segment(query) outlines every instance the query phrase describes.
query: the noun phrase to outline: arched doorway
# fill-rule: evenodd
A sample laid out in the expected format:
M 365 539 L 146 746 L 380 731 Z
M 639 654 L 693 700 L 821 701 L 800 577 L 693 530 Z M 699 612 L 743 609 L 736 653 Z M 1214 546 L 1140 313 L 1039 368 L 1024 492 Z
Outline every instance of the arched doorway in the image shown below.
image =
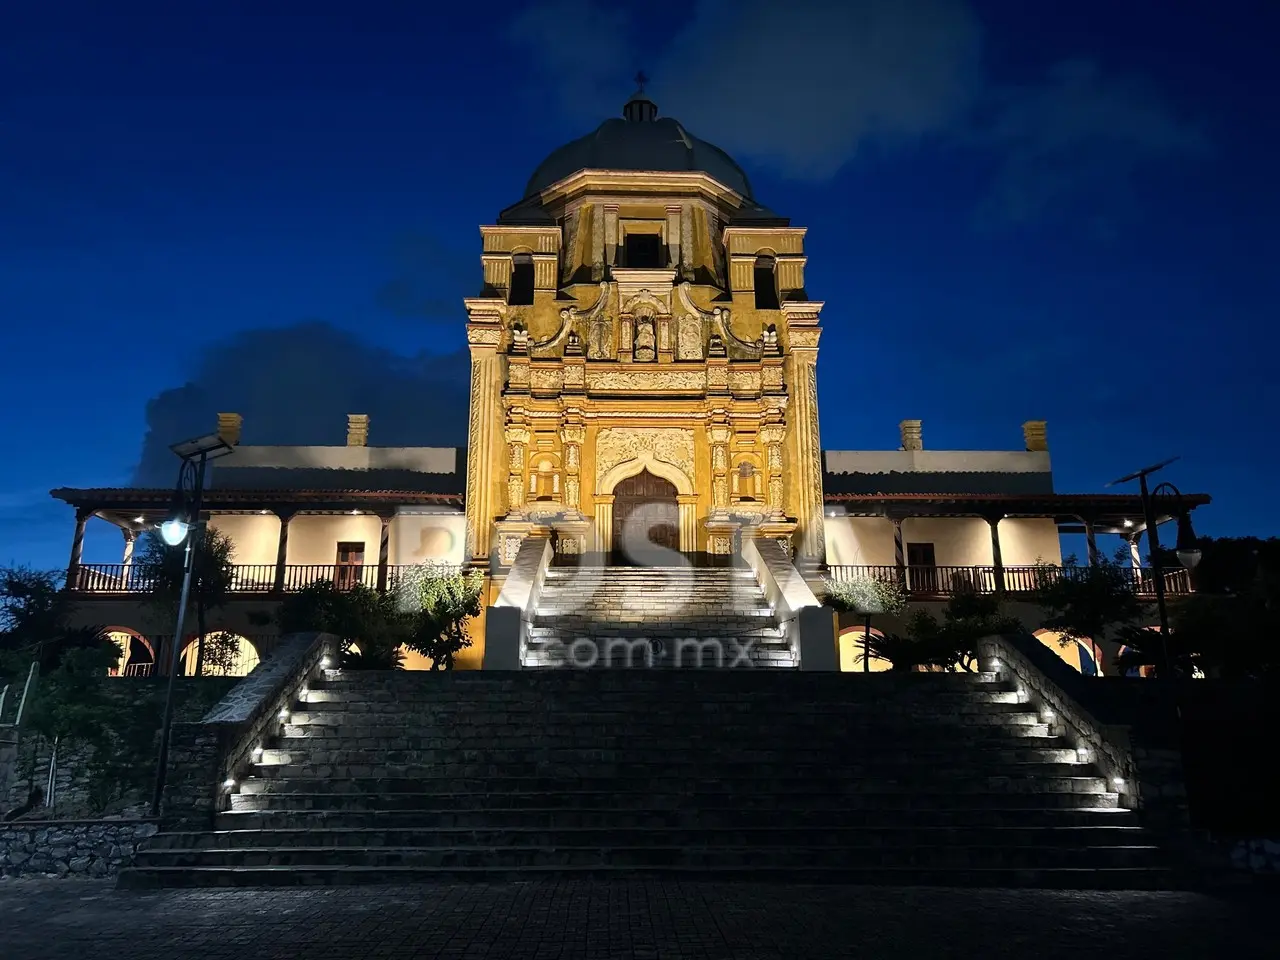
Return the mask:
M 680 549 L 677 487 L 671 482 L 644 469 L 638 473 L 622 480 L 614 487 L 612 543 L 613 552 L 620 561 L 652 565 L 660 564 L 663 554 Z

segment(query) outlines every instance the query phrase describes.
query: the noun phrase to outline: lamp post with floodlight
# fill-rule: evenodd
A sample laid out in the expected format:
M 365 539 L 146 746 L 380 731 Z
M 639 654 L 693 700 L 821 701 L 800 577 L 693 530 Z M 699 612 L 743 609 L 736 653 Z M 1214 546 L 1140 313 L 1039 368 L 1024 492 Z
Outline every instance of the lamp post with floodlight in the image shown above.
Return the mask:
M 1156 499 L 1163 496 L 1170 497 L 1173 501 L 1178 530 L 1175 551 L 1179 561 L 1190 572 L 1199 564 L 1202 555 L 1191 523 L 1190 510 L 1186 507 L 1180 490 L 1170 482 L 1162 482 L 1152 490 L 1148 489 L 1147 477 L 1180 458 L 1174 457 L 1113 481 L 1108 487 L 1138 479 L 1154 580 L 1154 586 L 1161 628 L 1162 651 L 1166 676 L 1176 679 L 1169 650 L 1169 624 L 1163 568 L 1157 530 Z
M 154 790 L 150 810 L 151 816 L 158 816 L 165 780 L 169 737 L 172 724 L 174 690 L 186 612 L 190 591 L 195 554 L 200 545 L 203 529 L 201 513 L 207 464 L 209 460 L 231 453 L 233 447 L 219 435 L 213 434 L 175 444 L 171 448 L 181 460 L 173 501 L 168 516 L 158 527 L 161 538 L 167 546 L 175 548 L 185 543 L 183 575 L 174 634 L 172 639 L 168 667 L 168 679 L 161 730 Z

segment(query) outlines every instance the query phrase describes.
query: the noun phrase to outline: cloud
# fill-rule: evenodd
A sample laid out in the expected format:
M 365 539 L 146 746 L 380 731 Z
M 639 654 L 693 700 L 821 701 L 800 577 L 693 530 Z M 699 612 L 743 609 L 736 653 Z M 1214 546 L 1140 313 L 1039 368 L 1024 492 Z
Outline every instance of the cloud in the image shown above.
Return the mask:
M 658 51 L 642 51 L 655 80 L 649 89 L 665 115 L 677 116 L 692 131 L 737 155 L 752 157 L 797 178 L 822 179 L 834 174 L 866 141 L 911 139 L 948 128 L 964 111 L 976 89 L 980 29 L 963 0 L 796 0 L 782 5 L 771 0 L 700 0 L 686 24 Z M 529 8 L 516 22 L 510 36 L 533 55 L 555 89 L 563 111 L 583 123 L 618 114 L 618 65 L 639 61 L 641 52 L 628 46 L 632 26 L 616 7 L 603 8 L 583 0 L 561 0 Z
M 344 442 L 347 413 L 370 414 L 370 442 L 379 445 L 461 446 L 466 444 L 469 362 L 466 350 L 446 355 L 424 354 L 405 358 L 363 342 L 353 335 L 322 322 L 309 322 L 285 328 L 243 332 L 209 348 L 188 384 L 163 391 L 147 403 L 147 432 L 132 483 L 146 487 L 167 487 L 175 481 L 175 459 L 168 446 L 181 439 L 213 431 L 217 412 L 236 411 L 244 416 L 243 441 L 255 444 L 334 444 Z
M 1180 116 L 1154 86 L 1140 77 L 1107 72 L 1086 58 L 1059 63 L 1031 83 L 1011 87 L 986 76 L 982 60 L 983 27 L 967 0 L 698 0 L 680 30 L 645 50 L 645 21 L 601 0 L 555 0 L 527 8 L 510 31 L 510 40 L 528 56 L 563 113 L 585 128 L 619 112 L 619 71 L 631 63 L 648 63 L 655 79 L 649 90 L 665 115 L 676 116 L 693 131 L 737 156 L 796 179 L 827 180 L 867 147 L 890 149 L 929 140 L 955 152 L 978 148 L 990 153 L 993 172 L 982 208 L 986 220 L 1021 223 L 1106 183 L 1123 187 L 1140 168 L 1202 152 L 1207 144 L 1203 133 Z M 1103 235 L 1115 229 L 1114 213 L 1092 214 L 1094 231 Z
M 1210 147 L 1203 130 L 1178 115 L 1175 109 L 1149 82 L 1135 76 L 1107 75 L 1095 62 L 1073 59 L 1052 66 L 1041 84 L 995 91 L 990 96 L 987 117 L 978 124 L 975 141 L 995 147 L 1002 157 L 983 213 L 1019 223 L 1078 197 L 1082 193 L 1124 187 L 1141 168 L 1205 153 Z
M 400 318 L 460 324 L 465 317 L 462 300 L 481 289 L 474 256 L 442 241 L 435 235 L 419 231 L 411 231 L 398 238 L 392 245 L 391 255 L 395 275 L 376 292 L 375 301 L 379 307 Z

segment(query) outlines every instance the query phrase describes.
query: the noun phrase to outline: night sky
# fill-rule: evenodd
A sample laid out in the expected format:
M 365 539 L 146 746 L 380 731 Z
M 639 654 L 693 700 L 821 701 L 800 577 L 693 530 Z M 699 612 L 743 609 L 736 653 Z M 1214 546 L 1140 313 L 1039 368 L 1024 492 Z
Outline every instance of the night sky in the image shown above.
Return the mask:
M 1145 464 L 1181 453 L 1164 478 L 1216 498 L 1196 522 L 1209 535 L 1278 535 L 1275 367 L 1280 153 L 1274 53 L 1280 6 L 1272 2 L 1165 0 L 871 0 L 511 4 L 268 2 L 69 3 L 7 3 L 0 17 L 0 377 L 5 387 L 0 470 L 0 564 L 65 565 L 73 511 L 48 497 L 50 487 L 172 483 L 171 442 L 212 429 L 217 410 L 243 412 L 245 443 L 341 443 L 347 412 L 370 412 L 372 443 L 460 444 L 465 441 L 464 297 L 480 290 L 479 225 L 521 197 L 526 178 L 547 152 L 618 112 L 642 66 L 660 110 L 728 151 L 748 170 L 759 201 L 808 228 L 808 293 L 826 302 L 820 372 L 822 442 L 827 449 L 895 449 L 900 418 L 923 418 L 926 448 L 1019 449 L 1023 419 L 1046 418 L 1058 491 L 1084 493 Z M 86 544 L 86 562 L 118 560 L 120 536 L 99 528 Z

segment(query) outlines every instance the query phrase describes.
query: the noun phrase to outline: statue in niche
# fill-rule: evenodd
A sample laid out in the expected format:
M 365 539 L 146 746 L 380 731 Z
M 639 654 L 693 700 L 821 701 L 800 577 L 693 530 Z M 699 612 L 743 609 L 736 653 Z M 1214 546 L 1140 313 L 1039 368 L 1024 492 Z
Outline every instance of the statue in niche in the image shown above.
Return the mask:
M 577 332 L 571 330 L 568 334 L 564 354 L 567 356 L 582 356 L 582 344 L 581 339 Z
M 653 317 L 649 316 L 637 317 L 634 350 L 634 361 L 647 362 L 656 360 L 656 340 Z
M 606 317 L 598 316 L 591 321 L 588 332 L 587 355 L 589 359 L 598 360 L 612 359 L 612 321 Z

